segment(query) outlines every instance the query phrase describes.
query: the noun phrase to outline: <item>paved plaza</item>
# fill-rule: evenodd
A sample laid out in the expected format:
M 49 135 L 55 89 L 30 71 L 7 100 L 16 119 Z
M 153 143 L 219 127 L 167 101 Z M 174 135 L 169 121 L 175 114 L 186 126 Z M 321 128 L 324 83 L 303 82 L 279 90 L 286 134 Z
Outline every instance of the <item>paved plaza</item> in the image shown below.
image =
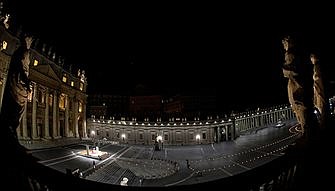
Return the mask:
M 67 145 L 65 141 L 52 145 L 51 143 L 44 147 L 37 142 L 31 143 L 23 143 L 26 147 L 31 149 L 31 153 L 38 158 L 40 163 L 56 170 L 66 173 L 66 169 L 79 169 L 80 177 L 90 180 L 111 184 L 118 184 L 126 177 L 128 186 L 169 186 L 187 184 L 193 184 L 233 176 L 269 162 L 274 159 L 283 155 L 284 150 L 298 138 L 300 134 L 295 125 L 296 121 L 290 121 L 280 128 L 274 126 L 251 130 L 242 134 L 235 140 L 221 143 L 178 146 L 173 146 L 165 145 L 160 151 L 155 151 L 153 146 L 143 145 L 122 145 L 109 142 L 108 141 L 100 145 L 99 150 L 110 153 L 110 157 L 100 160 L 79 155 L 78 153 L 86 148 L 86 144 L 93 148 L 93 144 L 90 140 L 82 141 L 70 140 Z

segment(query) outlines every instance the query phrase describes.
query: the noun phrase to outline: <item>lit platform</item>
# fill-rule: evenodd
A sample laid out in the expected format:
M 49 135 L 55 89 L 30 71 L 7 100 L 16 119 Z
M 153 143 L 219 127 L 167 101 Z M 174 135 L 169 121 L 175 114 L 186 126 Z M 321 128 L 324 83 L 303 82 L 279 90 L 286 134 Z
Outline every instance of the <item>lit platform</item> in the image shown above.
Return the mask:
M 77 154 L 85 157 L 101 160 L 108 158 L 108 157 L 112 155 L 111 154 L 107 152 L 105 152 L 98 150 L 94 149 L 91 149 L 87 150 L 83 150 L 78 152 Z

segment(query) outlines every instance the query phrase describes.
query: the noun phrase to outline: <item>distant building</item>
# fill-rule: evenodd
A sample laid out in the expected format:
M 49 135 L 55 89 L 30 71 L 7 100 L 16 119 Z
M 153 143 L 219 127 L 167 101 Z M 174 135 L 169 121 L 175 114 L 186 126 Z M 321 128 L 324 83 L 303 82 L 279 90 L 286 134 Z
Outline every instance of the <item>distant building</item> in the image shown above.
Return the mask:
M 189 96 L 191 95 L 177 95 L 179 96 L 175 96 L 165 99 L 164 102 L 164 112 L 168 113 L 179 112 L 216 112 L 217 110 L 217 100 L 216 96 L 210 95 L 203 95 L 199 96 L 195 95 Z
M 150 95 L 146 96 L 130 96 L 129 112 L 132 113 L 143 113 L 150 112 L 157 113 L 162 111 L 162 96 L 160 95 Z
M 106 117 L 119 116 L 123 115 L 129 112 L 129 96 L 127 95 L 116 95 L 96 94 L 92 94 L 88 96 L 88 116 L 95 116 L 95 118 L 100 118 L 100 116 Z

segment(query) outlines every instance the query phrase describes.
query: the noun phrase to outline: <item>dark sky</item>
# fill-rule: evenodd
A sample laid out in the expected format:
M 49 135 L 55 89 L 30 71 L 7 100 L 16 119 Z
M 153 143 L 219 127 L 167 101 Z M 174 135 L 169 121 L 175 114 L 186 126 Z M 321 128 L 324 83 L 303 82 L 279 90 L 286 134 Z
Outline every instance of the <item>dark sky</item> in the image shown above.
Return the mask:
M 88 88 L 89 94 L 95 92 L 116 94 L 133 89 L 139 83 L 144 84 L 149 87 L 167 92 L 177 92 L 190 91 L 194 94 L 210 90 L 203 88 L 208 87 L 214 90 L 226 102 L 239 104 L 256 103 L 274 103 L 287 101 L 286 82 L 283 78 L 280 67 L 283 62 L 283 55 L 281 43 L 282 36 L 293 33 L 306 37 L 313 37 L 307 44 L 317 45 L 327 60 L 328 65 L 335 62 L 330 55 L 333 48 L 327 49 L 328 45 L 333 45 L 334 39 L 332 31 L 334 18 L 326 8 L 331 6 L 315 4 L 296 5 L 286 2 L 269 4 L 257 3 L 245 3 L 239 2 L 234 4 L 187 3 L 173 3 L 167 2 L 155 3 L 151 2 L 134 4 L 130 2 L 118 3 L 111 1 L 85 1 L 51 0 L 46 1 L 30 0 L 9 0 L 15 22 L 22 24 L 24 30 L 28 31 L 39 37 L 41 41 L 54 46 L 58 53 L 66 57 L 66 64 L 73 64 L 73 68 L 85 68 L 88 78 Z

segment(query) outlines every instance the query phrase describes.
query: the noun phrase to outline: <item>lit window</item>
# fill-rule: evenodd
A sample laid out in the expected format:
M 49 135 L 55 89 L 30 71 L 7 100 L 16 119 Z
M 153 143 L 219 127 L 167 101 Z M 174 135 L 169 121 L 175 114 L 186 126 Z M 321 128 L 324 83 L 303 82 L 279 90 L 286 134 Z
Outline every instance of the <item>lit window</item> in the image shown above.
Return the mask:
M 59 98 L 59 107 L 61 110 L 65 110 L 66 104 L 66 95 L 62 93 Z
M 29 103 L 30 101 L 31 103 L 33 95 L 33 91 L 29 91 L 27 99 Z
M 67 81 L 66 73 L 65 75 L 64 73 L 62 80 L 62 81 L 66 83 Z
M 71 85 L 73 88 L 74 84 L 74 81 L 71 81 Z
M 83 91 L 83 87 L 84 87 L 83 83 L 80 83 L 80 90 Z
M 78 112 L 81 113 L 82 111 L 82 104 L 83 103 L 79 102 Z
M 44 103 L 45 99 L 44 94 L 41 92 L 39 92 L 39 99 L 38 99 L 40 103 Z
M 1 48 L 2 50 L 6 50 L 8 44 L 5 40 L 4 42 L 3 40 Z
M 38 60 L 34 60 L 33 65 L 33 66 L 37 66 L 39 63 L 39 61 Z

